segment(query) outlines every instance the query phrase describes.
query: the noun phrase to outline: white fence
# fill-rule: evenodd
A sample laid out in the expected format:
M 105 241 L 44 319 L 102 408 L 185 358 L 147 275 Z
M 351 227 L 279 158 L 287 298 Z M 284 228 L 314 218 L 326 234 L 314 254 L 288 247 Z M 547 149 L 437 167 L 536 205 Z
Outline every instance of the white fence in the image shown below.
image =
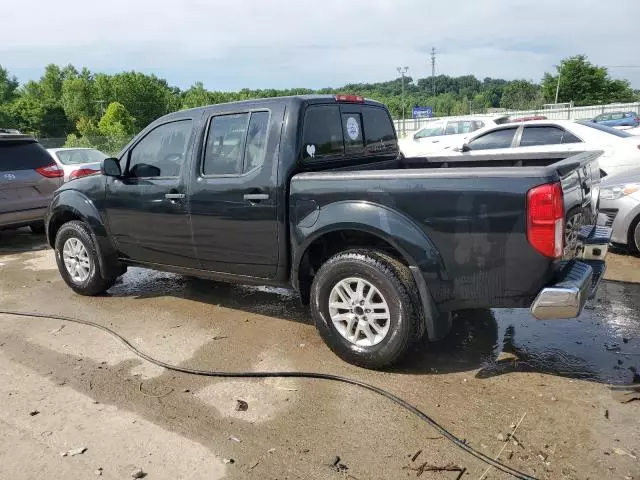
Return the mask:
M 600 114 L 605 113 L 619 111 L 640 113 L 640 102 L 635 103 L 613 104 L 553 109 L 545 108 L 523 111 L 510 110 L 499 113 L 491 114 L 469 115 L 475 117 L 481 116 L 500 117 L 504 116 L 521 117 L 526 117 L 540 115 L 544 116 L 548 119 L 557 120 L 573 120 L 590 119 Z M 456 116 L 454 117 L 441 117 L 426 119 L 403 119 L 394 120 L 395 125 L 399 136 L 409 135 L 421 128 L 425 126 L 431 121 L 452 118 L 460 119 L 466 116 Z

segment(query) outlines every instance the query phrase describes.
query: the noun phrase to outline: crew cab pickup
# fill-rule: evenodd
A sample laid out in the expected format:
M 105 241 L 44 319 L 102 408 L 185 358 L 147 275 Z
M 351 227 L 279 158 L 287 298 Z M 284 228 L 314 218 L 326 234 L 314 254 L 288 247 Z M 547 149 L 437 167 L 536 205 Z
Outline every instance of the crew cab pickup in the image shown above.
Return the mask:
M 155 121 L 132 140 L 117 157 L 104 160 L 101 175 L 71 180 L 57 191 L 46 216 L 47 233 L 63 280 L 82 295 L 98 295 L 108 290 L 131 265 L 217 280 L 293 287 L 310 306 L 316 327 L 329 347 L 347 362 L 378 369 L 399 360 L 410 344 L 425 335 L 434 342 L 449 334 L 453 310 L 498 307 L 530 307 L 534 317 L 543 319 L 576 317 L 595 290 L 603 273 L 611 229 L 595 227 L 599 186 L 598 152 L 587 152 L 568 158 L 512 156 L 507 160 L 481 159 L 458 166 L 454 162 L 418 163 L 402 157 L 389 111 L 382 104 L 351 95 L 313 95 L 246 101 L 175 112 Z

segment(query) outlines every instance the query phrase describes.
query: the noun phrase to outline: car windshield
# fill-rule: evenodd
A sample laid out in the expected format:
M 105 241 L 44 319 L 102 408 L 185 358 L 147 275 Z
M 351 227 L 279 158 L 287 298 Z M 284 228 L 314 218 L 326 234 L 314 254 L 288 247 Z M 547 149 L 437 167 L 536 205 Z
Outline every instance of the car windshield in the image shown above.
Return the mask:
M 581 125 L 614 135 L 621 138 L 625 138 L 633 136 L 627 132 L 603 125 L 587 121 L 579 121 L 575 122 Z
M 89 163 L 97 163 L 107 158 L 107 155 L 95 149 L 79 149 L 75 150 L 72 149 L 68 150 L 61 150 L 56 152 L 56 154 L 61 163 L 65 165 L 75 165 Z

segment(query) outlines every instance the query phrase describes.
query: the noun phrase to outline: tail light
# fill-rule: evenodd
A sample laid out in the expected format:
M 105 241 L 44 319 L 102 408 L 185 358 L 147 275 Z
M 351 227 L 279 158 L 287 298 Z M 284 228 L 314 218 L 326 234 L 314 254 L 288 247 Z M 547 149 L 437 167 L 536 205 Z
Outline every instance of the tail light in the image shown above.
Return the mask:
M 64 173 L 62 169 L 59 168 L 57 164 L 50 164 L 52 165 L 43 166 L 35 169 L 36 172 L 45 177 L 50 178 L 56 178 L 63 177 Z
M 72 171 L 69 177 L 71 179 L 70 180 L 99 173 L 99 171 L 94 169 L 84 168 L 83 168 Z
M 538 186 L 530 190 L 527 195 L 527 237 L 530 244 L 540 253 L 551 258 L 558 258 L 562 255 L 564 238 L 564 210 L 562 190 L 560 183 L 552 183 Z
M 335 97 L 336 101 L 340 102 L 355 103 L 364 103 L 364 97 L 356 95 L 342 94 L 337 94 L 339 95 L 335 95 Z

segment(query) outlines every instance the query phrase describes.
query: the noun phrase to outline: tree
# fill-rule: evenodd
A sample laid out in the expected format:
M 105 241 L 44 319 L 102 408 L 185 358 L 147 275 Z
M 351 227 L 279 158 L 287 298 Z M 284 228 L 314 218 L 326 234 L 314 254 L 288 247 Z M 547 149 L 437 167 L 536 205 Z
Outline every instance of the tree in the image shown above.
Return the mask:
M 541 106 L 542 102 L 542 97 L 539 86 L 532 83 L 526 80 L 517 80 L 508 83 L 503 90 L 500 105 L 503 108 L 519 110 L 523 110 L 535 108 Z
M 14 76 L 10 76 L 8 71 L 0 65 L 0 104 L 7 103 L 13 100 L 16 96 L 16 92 L 18 88 L 19 84 L 18 79 Z
M 556 68 L 557 76 L 545 73 L 542 83 L 542 91 L 547 102 L 554 102 L 558 80 L 560 75 L 558 102 L 563 103 L 572 101 L 577 105 L 590 105 L 617 102 L 630 102 L 634 100 L 633 92 L 628 81 L 620 80 L 614 80 L 609 77 L 607 68 L 597 66 L 588 61 L 585 55 L 578 55 L 564 59 Z
M 208 105 L 212 103 L 211 98 L 211 94 L 204 87 L 203 82 L 197 82 L 183 93 L 181 104 L 181 108 L 185 109 Z
M 43 102 L 29 95 L 23 95 L 7 106 L 7 112 L 13 120 L 16 128 L 24 132 L 32 134 L 38 137 L 64 138 L 71 129 L 63 109 L 59 105 L 49 102 Z
M 94 80 L 92 75 L 87 69 L 83 69 L 82 74 L 69 75 L 63 80 L 62 84 L 61 103 L 67 116 L 71 121 L 76 122 L 83 117 L 93 117 L 96 111 L 97 103 L 94 99 Z
M 123 105 L 117 102 L 110 103 L 98 124 L 98 129 L 101 134 L 107 137 L 124 138 L 124 137 L 129 138 L 135 133 L 135 119 L 127 110 Z

